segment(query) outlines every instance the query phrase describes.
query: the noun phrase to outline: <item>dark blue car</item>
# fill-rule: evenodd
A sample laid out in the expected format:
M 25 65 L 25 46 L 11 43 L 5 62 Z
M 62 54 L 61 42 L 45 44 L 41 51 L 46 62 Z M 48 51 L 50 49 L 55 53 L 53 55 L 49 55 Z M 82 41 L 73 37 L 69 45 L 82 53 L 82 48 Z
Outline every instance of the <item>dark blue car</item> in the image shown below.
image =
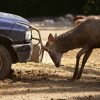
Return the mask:
M 9 73 L 11 70 L 11 66 L 13 63 L 22 62 L 26 62 L 30 60 L 32 52 L 32 42 L 31 44 L 32 36 L 32 28 L 30 26 L 30 22 L 23 18 L 19 16 L 7 13 L 0 12 L 0 79 L 2 79 L 6 77 Z

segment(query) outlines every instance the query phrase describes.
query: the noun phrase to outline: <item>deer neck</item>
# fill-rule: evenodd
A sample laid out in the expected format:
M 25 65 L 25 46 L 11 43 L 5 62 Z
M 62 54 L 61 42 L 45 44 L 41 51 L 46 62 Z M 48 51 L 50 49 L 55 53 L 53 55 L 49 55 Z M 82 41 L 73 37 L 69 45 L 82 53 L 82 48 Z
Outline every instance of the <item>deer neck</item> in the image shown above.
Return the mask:
M 77 41 L 78 37 L 74 35 L 74 34 L 73 30 L 70 31 L 65 33 L 57 37 L 56 38 L 55 43 L 58 51 L 64 53 L 70 50 L 80 47 L 77 43 Z

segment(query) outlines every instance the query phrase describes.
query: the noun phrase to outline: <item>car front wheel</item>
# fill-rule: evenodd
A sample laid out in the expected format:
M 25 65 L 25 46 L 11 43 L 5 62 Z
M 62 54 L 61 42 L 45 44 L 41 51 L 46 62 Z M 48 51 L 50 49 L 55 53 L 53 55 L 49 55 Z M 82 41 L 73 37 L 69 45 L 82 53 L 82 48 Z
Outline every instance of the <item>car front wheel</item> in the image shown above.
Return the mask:
M 6 76 L 7 78 L 7 76 L 11 70 L 12 60 L 10 55 L 8 51 L 4 46 L 0 45 L 0 79 L 4 79 Z

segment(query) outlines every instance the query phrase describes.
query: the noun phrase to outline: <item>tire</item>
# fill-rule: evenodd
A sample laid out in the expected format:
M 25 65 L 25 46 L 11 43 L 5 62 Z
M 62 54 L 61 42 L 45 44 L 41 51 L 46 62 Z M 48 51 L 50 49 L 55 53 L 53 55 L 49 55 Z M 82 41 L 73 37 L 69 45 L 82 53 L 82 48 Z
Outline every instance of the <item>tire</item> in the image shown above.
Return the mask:
M 0 45 L 0 80 L 6 78 L 4 77 L 8 77 L 7 76 L 11 70 L 12 60 L 10 55 L 8 51 L 4 46 Z

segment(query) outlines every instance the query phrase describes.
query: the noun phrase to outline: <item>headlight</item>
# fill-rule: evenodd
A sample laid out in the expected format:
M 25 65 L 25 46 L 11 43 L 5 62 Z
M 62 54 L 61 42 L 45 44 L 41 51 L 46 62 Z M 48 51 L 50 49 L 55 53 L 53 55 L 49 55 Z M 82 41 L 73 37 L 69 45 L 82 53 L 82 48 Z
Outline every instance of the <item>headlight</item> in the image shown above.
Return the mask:
M 30 40 L 32 35 L 32 32 L 30 31 L 26 31 L 25 40 Z

